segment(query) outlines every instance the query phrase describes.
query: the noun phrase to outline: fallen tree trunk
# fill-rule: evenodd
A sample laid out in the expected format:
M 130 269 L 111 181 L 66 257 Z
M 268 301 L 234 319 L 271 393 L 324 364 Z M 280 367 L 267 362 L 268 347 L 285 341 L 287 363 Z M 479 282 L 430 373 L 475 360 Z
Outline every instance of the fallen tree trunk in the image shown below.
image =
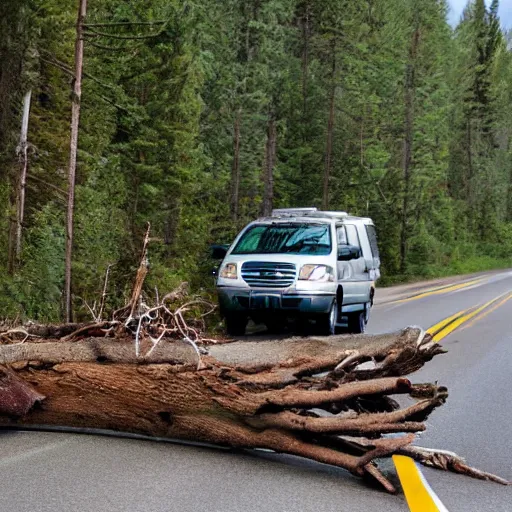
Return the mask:
M 239 448 L 264 448 L 305 457 L 345 468 L 354 474 L 376 480 L 390 492 L 394 492 L 393 484 L 378 470 L 375 459 L 409 450 L 417 432 L 424 430 L 427 416 L 446 401 L 447 389 L 435 384 L 413 384 L 405 377 L 443 350 L 419 329 L 410 327 L 400 332 L 382 335 L 335 336 L 324 338 L 293 338 L 268 341 L 234 342 L 208 346 L 200 353 L 194 343 L 174 340 L 142 341 L 140 355 L 136 356 L 132 338 L 123 339 L 90 337 L 76 341 L 44 340 L 0 346 L 0 426 L 46 425 L 115 430 L 160 437 L 204 442 Z M 413 451 L 415 458 L 433 464 L 432 452 Z M 471 474 L 471 468 L 454 462 L 445 468 Z M 392 395 L 408 396 L 408 403 L 400 405 Z M 480 472 L 479 477 L 499 479 Z

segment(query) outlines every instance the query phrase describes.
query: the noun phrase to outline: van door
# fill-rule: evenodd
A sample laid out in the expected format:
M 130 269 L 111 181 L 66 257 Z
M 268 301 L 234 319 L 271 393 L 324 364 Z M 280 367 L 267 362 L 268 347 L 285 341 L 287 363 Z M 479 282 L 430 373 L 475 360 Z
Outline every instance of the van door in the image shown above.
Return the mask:
M 364 227 L 370 248 L 370 253 L 366 259 L 367 267 L 370 272 L 370 278 L 372 281 L 377 280 L 380 276 L 380 258 L 375 227 L 367 223 Z
M 343 288 L 343 305 L 364 304 L 369 301 L 370 289 L 370 282 L 366 264 L 356 226 L 352 224 L 344 224 L 346 225 L 337 227 L 337 238 L 338 244 L 343 243 L 356 246 L 360 248 L 361 254 L 359 258 L 348 261 L 337 261 L 338 276 L 338 280 Z M 344 308 L 346 312 L 348 308 Z

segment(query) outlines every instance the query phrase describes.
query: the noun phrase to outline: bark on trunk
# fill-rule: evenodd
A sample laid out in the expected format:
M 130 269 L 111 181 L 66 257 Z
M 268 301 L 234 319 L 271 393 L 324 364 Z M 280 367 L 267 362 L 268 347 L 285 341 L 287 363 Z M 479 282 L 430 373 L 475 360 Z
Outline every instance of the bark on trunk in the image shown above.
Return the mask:
M 471 117 L 468 115 L 466 122 L 466 143 L 467 157 L 468 169 L 467 167 L 466 190 L 467 198 L 470 204 L 472 204 L 472 194 L 473 168 L 472 145 L 472 136 Z
M 309 58 L 311 31 L 311 8 L 310 1 L 308 0 L 304 3 L 301 22 L 303 43 L 302 52 L 302 108 L 301 131 L 302 143 L 304 148 L 309 146 L 309 137 L 308 100 Z M 300 176 L 306 176 L 306 160 L 303 155 L 300 159 Z
M 0 14 L 3 18 L 3 26 L 6 31 L 1 38 L 4 43 L 0 49 L 0 163 L 0 179 L 4 180 L 9 177 L 9 165 L 12 159 L 11 148 L 11 130 L 17 122 L 14 116 L 18 108 L 18 101 L 17 92 L 23 87 L 23 77 L 22 73 L 25 47 L 23 41 L 27 27 L 24 21 L 29 17 L 25 15 L 23 4 L 16 3 L 10 4 L 3 2 L 0 8 Z M 11 43 L 5 46 L 5 42 Z
M 20 146 L 19 151 L 21 163 L 20 178 L 19 182 L 18 195 L 16 236 L 15 253 L 15 257 L 16 265 L 19 265 L 21 255 L 22 233 L 25 210 L 25 202 L 26 184 L 28 164 L 28 158 L 27 154 L 28 150 L 28 130 L 32 91 L 30 89 L 24 97 L 22 125 L 20 140 Z
M 302 82 L 303 116 L 303 124 L 304 130 L 303 141 L 307 141 L 305 135 L 307 131 L 306 127 L 308 120 L 308 106 L 307 102 L 308 98 L 307 89 L 308 89 L 309 67 L 309 60 L 310 28 L 311 7 L 309 1 L 305 2 L 302 24 L 302 35 L 303 39 L 302 60 Z
M 404 131 L 403 154 L 403 174 L 404 184 L 400 244 L 400 268 L 402 273 L 406 273 L 408 234 L 408 222 L 410 195 L 412 172 L 411 173 L 414 118 L 415 73 L 415 63 L 419 41 L 419 28 L 417 25 L 412 35 L 409 53 L 409 61 L 406 67 L 405 80 L 405 112 Z
M 512 166 L 509 172 L 509 178 L 507 196 L 507 201 L 506 218 L 507 222 L 512 222 Z
M 276 153 L 276 140 L 277 136 L 274 111 L 270 111 L 268 115 L 267 132 L 267 137 L 265 149 L 265 155 L 263 179 L 264 181 L 264 191 L 262 207 L 262 214 L 267 217 L 271 214 L 273 206 L 274 188 L 274 175 L 273 177 Z
M 8 271 L 11 275 L 19 265 L 21 254 L 22 230 L 24 218 L 25 204 L 25 197 L 28 160 L 27 156 L 28 148 L 28 127 L 32 92 L 30 89 L 25 95 L 23 101 L 23 110 L 20 137 L 17 152 L 20 164 L 20 169 L 15 181 L 16 185 L 12 195 L 16 210 L 16 214 L 15 219 L 11 219 L 11 224 L 9 233 L 8 264 Z
M 84 47 L 83 32 L 83 24 L 85 19 L 87 6 L 87 0 L 80 0 L 78 17 L 77 22 L 77 31 L 75 47 L 75 71 L 73 93 L 71 127 L 69 167 L 68 172 L 68 199 L 67 212 L 66 235 L 65 276 L 64 301 L 65 317 L 66 322 L 71 322 L 72 318 L 72 291 L 71 287 L 72 273 L 73 227 L 74 211 L 74 203 L 75 181 L 79 123 L 80 115 L 81 87 L 83 63 L 83 51 Z
M 142 291 L 144 282 L 148 272 L 149 267 L 148 254 L 148 248 L 151 225 L 148 223 L 144 239 L 140 257 L 139 264 L 135 278 L 129 302 L 125 307 L 114 312 L 114 318 L 124 320 L 129 324 L 138 312 L 140 298 Z
M 166 217 L 164 227 L 164 236 L 165 254 L 167 258 L 171 258 L 176 255 L 175 250 L 176 242 L 180 221 L 182 205 L 181 198 L 181 191 L 175 187 L 173 191 L 169 186 L 168 196 L 165 200 L 165 205 Z
M 390 492 L 396 489 L 379 470 L 374 460 L 407 449 L 414 439 L 414 433 L 425 429 L 424 419 L 447 399 L 447 389 L 435 384 L 412 384 L 404 375 L 414 371 L 443 350 L 419 329 L 409 328 L 397 333 L 374 336 L 362 335 L 235 342 L 209 346 L 202 356 L 187 342 L 164 340 L 151 351 L 136 355 L 131 339 L 89 338 L 78 342 L 48 341 L 0 346 L 0 422 L 1 426 L 16 427 L 39 425 L 117 430 L 153 436 L 199 441 L 240 448 L 264 448 L 305 457 L 345 468 L 354 474 L 374 479 Z M 390 395 L 410 396 L 413 400 L 402 409 Z M 404 434 L 390 439 L 381 436 L 390 432 Z M 450 469 L 467 473 L 466 468 L 453 464 Z M 430 458 L 419 452 L 414 452 L 415 459 Z M 202 370 L 197 370 L 197 357 L 202 358 Z
M 336 81 L 336 39 L 333 37 L 331 44 L 332 59 L 331 78 L 331 84 L 329 108 L 329 112 L 327 132 L 326 152 L 323 182 L 322 207 L 324 210 L 328 210 L 329 206 L 329 185 L 332 163 L 333 138 L 335 115 L 335 103 Z
M 240 127 L 242 111 L 240 107 L 237 112 L 234 125 L 233 144 L 234 153 L 232 166 L 231 185 L 231 208 L 232 218 L 236 226 L 238 222 L 239 212 L 239 201 L 240 179 Z

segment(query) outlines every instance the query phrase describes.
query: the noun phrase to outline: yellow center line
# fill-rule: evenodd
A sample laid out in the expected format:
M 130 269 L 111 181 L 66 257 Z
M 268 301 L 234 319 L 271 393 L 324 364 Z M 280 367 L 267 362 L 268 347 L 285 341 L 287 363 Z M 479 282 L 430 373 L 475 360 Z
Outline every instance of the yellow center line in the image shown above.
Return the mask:
M 447 510 L 436 495 L 432 490 L 421 473 L 413 459 L 400 455 L 393 455 L 392 458 L 406 498 L 407 503 L 411 512 L 447 512 Z
M 433 335 L 433 340 L 438 342 L 454 331 L 456 329 L 470 320 L 474 318 L 487 308 L 501 299 L 510 292 L 507 292 L 499 296 L 478 307 L 470 308 L 466 310 L 463 310 L 440 322 L 427 330 L 428 333 Z
M 473 280 L 455 285 L 438 288 L 431 289 L 421 293 L 420 294 L 390 302 L 389 304 L 407 302 L 420 299 L 425 297 L 447 293 L 469 287 L 470 286 L 481 282 L 485 279 L 483 278 Z
M 467 310 L 462 310 L 447 318 L 439 322 L 431 327 L 427 330 L 427 333 L 432 335 L 433 336 L 437 334 L 439 332 L 449 324 L 453 322 L 455 320 L 459 318 L 466 313 L 470 309 L 465 309 Z
M 481 315 L 462 327 L 464 329 L 469 327 L 475 324 L 475 322 L 480 320 L 484 318 L 497 309 L 507 302 L 508 300 L 512 299 L 512 292 L 509 293 L 509 294 L 498 303 L 486 311 L 481 314 Z

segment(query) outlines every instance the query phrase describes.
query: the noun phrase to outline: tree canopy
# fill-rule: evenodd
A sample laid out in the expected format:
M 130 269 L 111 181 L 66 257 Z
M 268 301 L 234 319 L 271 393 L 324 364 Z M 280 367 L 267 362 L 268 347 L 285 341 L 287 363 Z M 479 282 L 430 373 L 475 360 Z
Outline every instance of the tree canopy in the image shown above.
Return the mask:
M 211 242 L 230 243 L 241 226 L 273 207 L 324 206 L 374 218 L 382 252 L 384 281 L 482 269 L 508 262 L 512 248 L 512 57 L 509 34 L 500 25 L 497 0 L 487 7 L 484 0 L 470 0 L 456 29 L 448 26 L 446 0 L 228 0 L 90 0 L 83 28 L 85 45 L 78 152 L 72 289 L 76 314 L 84 316 L 101 292 L 106 268 L 111 266 L 109 306 L 117 308 L 127 292 L 127 277 L 136 266 L 147 222 L 152 222 L 152 243 L 148 294 L 168 290 L 184 279 L 197 289 L 211 286 L 207 249 Z M 0 6 L 0 261 L 0 310 L 4 316 L 51 321 L 61 316 L 64 271 L 67 171 L 77 5 L 61 0 L 4 0 Z M 16 255 L 16 227 L 20 185 L 20 136 L 25 96 L 32 91 L 28 129 L 25 201 L 20 254 Z

